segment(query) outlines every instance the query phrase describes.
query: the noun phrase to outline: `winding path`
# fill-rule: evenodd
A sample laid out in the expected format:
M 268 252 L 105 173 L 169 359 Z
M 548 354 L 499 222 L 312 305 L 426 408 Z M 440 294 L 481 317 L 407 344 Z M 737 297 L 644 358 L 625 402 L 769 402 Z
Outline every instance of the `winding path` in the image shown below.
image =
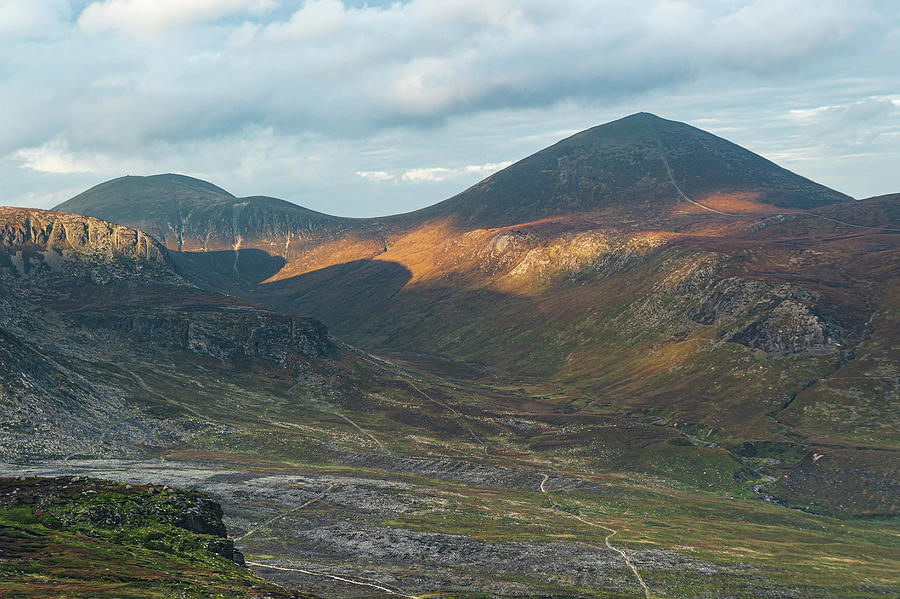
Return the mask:
M 408 594 L 398 590 L 394 590 L 380 584 L 361 581 L 321 572 L 312 571 L 299 568 L 291 568 L 272 565 L 247 560 L 246 564 L 259 567 L 291 572 L 297 572 L 311 576 L 323 577 L 354 585 L 368 587 L 383 591 L 389 594 L 407 598 L 408 599 L 423 599 L 417 596 Z
M 405 380 L 407 384 L 421 395 L 430 401 L 450 411 L 454 416 L 457 421 L 482 448 L 485 455 L 489 455 L 487 446 L 481 438 L 467 425 L 463 421 L 464 415 L 448 404 L 435 399 L 423 391 L 410 380 Z
M 607 548 L 620 554 L 626 564 L 632 571 L 638 582 L 642 588 L 646 599 L 653 599 L 650 590 L 635 566 L 624 551 L 614 546 L 610 542 L 610 538 L 617 534 L 618 531 L 609 527 L 589 521 L 576 514 L 572 514 L 557 507 L 553 502 L 546 487 L 549 477 L 547 474 L 541 473 L 542 479 L 540 486 L 541 493 L 545 495 L 553 508 L 590 526 L 609 532 L 604 541 Z
M 393 453 L 388 449 L 376 438 L 371 434 L 365 430 L 355 422 L 348 417 L 336 411 L 331 412 L 331 413 L 341 418 L 350 424 L 354 427 L 361 433 L 370 439 L 377 444 L 379 448 L 387 454 L 390 455 Z
M 205 420 L 205 416 L 200 414 L 191 408 L 173 400 L 159 392 L 151 388 L 138 373 L 124 365 L 120 363 L 119 368 L 131 375 L 132 379 L 138 383 L 145 391 L 161 399 L 167 403 L 189 412 L 198 418 Z
M 743 218 L 745 215 L 736 214 L 723 212 L 704 205 L 689 198 L 680 188 L 675 181 L 673 174 L 666 156 L 662 141 L 655 127 L 653 128 L 662 161 L 667 172 L 668 178 L 675 189 L 682 198 L 688 202 L 705 210 L 718 214 L 728 216 Z
M 417 379 L 410 373 L 391 361 L 374 356 L 357 348 L 338 342 L 339 347 L 355 354 L 384 371 L 399 377 L 414 390 L 429 401 L 438 405 L 451 412 L 456 420 L 481 447 L 485 455 L 489 455 L 488 447 L 480 437 L 462 419 L 469 417 L 457 410 L 448 404 L 435 399 L 418 387 L 413 381 L 421 382 L 421 380 Z
M 747 218 L 753 216 L 746 214 L 739 214 L 723 212 L 709 207 L 693 200 L 684 193 L 677 184 L 674 179 L 673 173 L 666 156 L 664 147 L 658 133 L 654 126 L 654 132 L 658 145 L 661 159 L 667 172 L 668 177 L 671 183 L 679 195 L 688 202 L 703 209 L 717 214 L 739 218 Z M 890 232 L 900 232 L 900 228 L 893 228 L 889 227 L 861 225 L 839 220 L 812 212 L 793 212 L 790 214 L 797 214 L 805 216 L 818 218 L 830 222 L 855 228 L 878 230 Z

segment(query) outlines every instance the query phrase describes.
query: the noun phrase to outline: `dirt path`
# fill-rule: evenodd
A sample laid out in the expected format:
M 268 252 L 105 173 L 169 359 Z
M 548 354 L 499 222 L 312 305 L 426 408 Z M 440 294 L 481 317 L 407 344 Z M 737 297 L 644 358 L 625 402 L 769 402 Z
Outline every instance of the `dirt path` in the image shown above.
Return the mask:
M 331 409 L 326 409 L 319 406 L 312 406 L 317 410 L 321 412 L 337 416 L 351 425 L 364 435 L 375 443 L 382 451 L 388 455 L 392 455 L 392 452 L 375 437 L 351 419 L 338 411 Z M 290 393 L 301 383 L 298 383 L 288 389 L 288 393 Z M 289 423 L 277 423 L 280 424 L 299 428 L 297 425 Z
M 487 446 L 479 436 L 467 425 L 463 421 L 464 415 L 448 404 L 435 399 L 423 391 L 410 380 L 405 380 L 407 384 L 421 395 L 430 401 L 450 411 L 454 416 L 457 421 L 482 448 L 485 455 L 489 455 Z
M 548 502 L 550 507 L 555 509 L 558 506 L 554 503 L 545 486 L 549 479 L 549 476 L 546 474 L 540 474 L 543 478 L 540 484 L 540 490 L 545 496 Z
M 198 418 L 206 420 L 206 418 L 191 408 L 174 401 L 165 395 L 151 388 L 138 373 L 133 370 L 122 365 L 119 365 L 120 369 L 127 373 L 147 392 L 161 399 L 167 403 L 189 412 Z
M 814 213 L 801 213 L 807 216 L 811 216 L 839 224 L 855 228 L 878 230 L 892 232 L 900 232 L 900 229 L 877 226 L 871 226 L 855 224 L 835 219 Z
M 246 564 L 259 567 L 291 572 L 297 572 L 311 576 L 323 577 L 350 584 L 359 586 L 363 586 L 380 590 L 389 594 L 412 599 L 421 599 L 420 597 L 408 594 L 401 591 L 392 589 L 377 583 L 360 581 L 326 573 L 313 571 L 297 568 L 290 568 L 260 563 L 247 560 Z
M 374 356 L 351 346 L 344 344 L 340 344 L 340 348 L 353 353 L 385 371 L 396 376 L 400 376 L 410 387 L 429 401 L 438 405 L 451 412 L 456 420 L 481 447 L 485 455 L 489 455 L 488 448 L 484 442 L 463 420 L 466 416 L 448 404 L 435 399 L 418 387 L 413 381 L 421 382 L 410 373 L 396 364 L 388 360 Z
M 671 183 L 679 195 L 688 202 L 705 210 L 722 215 L 743 218 L 745 215 L 736 214 L 723 212 L 706 206 L 695 201 L 688 197 L 680 188 L 675 181 L 673 174 L 667 159 L 663 145 L 658 133 L 654 126 L 654 131 L 660 154 L 661 159 L 667 172 L 668 177 Z
M 379 448 L 387 454 L 391 456 L 391 451 L 388 449 L 376 438 L 348 417 L 336 411 L 331 413 L 341 418 L 350 424 L 354 427 L 361 433 L 369 438 L 378 445 Z
M 329 491 L 333 489 L 334 485 L 330 485 L 318 495 L 310 500 L 299 506 L 272 518 L 264 522 L 255 528 L 249 531 L 243 535 L 234 539 L 235 542 L 240 541 L 263 528 L 267 526 L 273 522 L 305 508 L 314 503 L 324 498 Z
M 724 212 L 711 208 L 693 200 L 684 193 L 677 184 L 674 179 L 673 173 L 668 162 L 662 142 L 657 132 L 656 137 L 658 144 L 661 158 L 671 183 L 679 195 L 688 202 L 705 210 L 722 215 L 740 218 L 746 218 L 753 215 L 729 213 Z M 853 228 L 877 230 L 891 232 L 900 232 L 900 228 L 893 228 L 889 227 L 861 225 L 847 222 L 832 218 L 812 212 L 791 212 L 791 214 L 797 214 L 805 216 L 818 218 L 827 221 L 842 225 L 848 226 Z
M 553 508 L 592 527 L 599 528 L 610 533 L 605 537 L 604 541 L 607 548 L 620 554 L 626 564 L 632 571 L 638 582 L 642 588 L 646 599 L 653 599 L 649 588 L 646 584 L 635 566 L 624 551 L 612 545 L 610 540 L 618 531 L 609 527 L 589 521 L 576 514 L 573 514 L 558 508 L 553 502 L 546 487 L 549 477 L 548 475 L 541 473 L 542 479 L 540 486 L 541 493 L 545 495 Z

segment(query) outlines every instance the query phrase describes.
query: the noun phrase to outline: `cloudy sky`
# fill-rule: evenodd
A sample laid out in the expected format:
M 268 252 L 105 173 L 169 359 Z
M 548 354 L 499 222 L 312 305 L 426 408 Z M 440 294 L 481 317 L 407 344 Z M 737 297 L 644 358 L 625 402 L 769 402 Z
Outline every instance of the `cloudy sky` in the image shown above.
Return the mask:
M 101 181 L 126 174 L 183 173 L 207 179 L 239 195 L 271 195 L 335 215 L 368 216 L 412 210 L 451 196 L 498 169 L 579 130 L 642 110 L 687 122 L 726 137 L 804 175 L 857 197 L 900 191 L 900 2 L 893 0 L 413 0 L 404 1 L 304 0 L 0 0 L 0 204 L 49 207 Z

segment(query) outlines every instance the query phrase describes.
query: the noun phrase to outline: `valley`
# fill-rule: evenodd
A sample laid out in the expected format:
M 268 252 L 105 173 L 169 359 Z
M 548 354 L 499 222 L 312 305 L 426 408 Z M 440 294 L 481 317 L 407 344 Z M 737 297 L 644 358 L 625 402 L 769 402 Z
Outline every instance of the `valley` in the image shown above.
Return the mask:
M 201 491 L 222 505 L 226 529 L 252 572 L 290 592 L 319 597 L 637 597 L 661 599 L 713 597 L 891 597 L 900 589 L 897 434 L 900 263 L 900 195 L 855 201 L 697 128 L 641 113 L 576 135 L 511 166 L 449 200 L 413 213 L 368 219 L 349 219 L 320 214 L 272 197 L 237 198 L 215 185 L 180 175 L 120 178 L 100 185 L 50 210 L 0 208 L 0 476 L 80 476 Z M 34 598 L 52 573 L 33 572 Z M 16 563 L 0 555 L 0 574 Z

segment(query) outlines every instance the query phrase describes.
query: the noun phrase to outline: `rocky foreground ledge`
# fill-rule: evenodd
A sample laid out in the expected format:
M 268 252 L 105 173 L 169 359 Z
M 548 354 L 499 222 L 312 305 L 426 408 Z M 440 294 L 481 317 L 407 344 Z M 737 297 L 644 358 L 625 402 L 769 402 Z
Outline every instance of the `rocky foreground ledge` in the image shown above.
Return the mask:
M 284 599 L 305 597 L 269 583 L 243 568 L 243 557 L 227 536 L 220 505 L 201 493 L 154 485 L 133 485 L 77 476 L 48 478 L 0 478 L 0 596 L 28 597 L 226 597 Z

